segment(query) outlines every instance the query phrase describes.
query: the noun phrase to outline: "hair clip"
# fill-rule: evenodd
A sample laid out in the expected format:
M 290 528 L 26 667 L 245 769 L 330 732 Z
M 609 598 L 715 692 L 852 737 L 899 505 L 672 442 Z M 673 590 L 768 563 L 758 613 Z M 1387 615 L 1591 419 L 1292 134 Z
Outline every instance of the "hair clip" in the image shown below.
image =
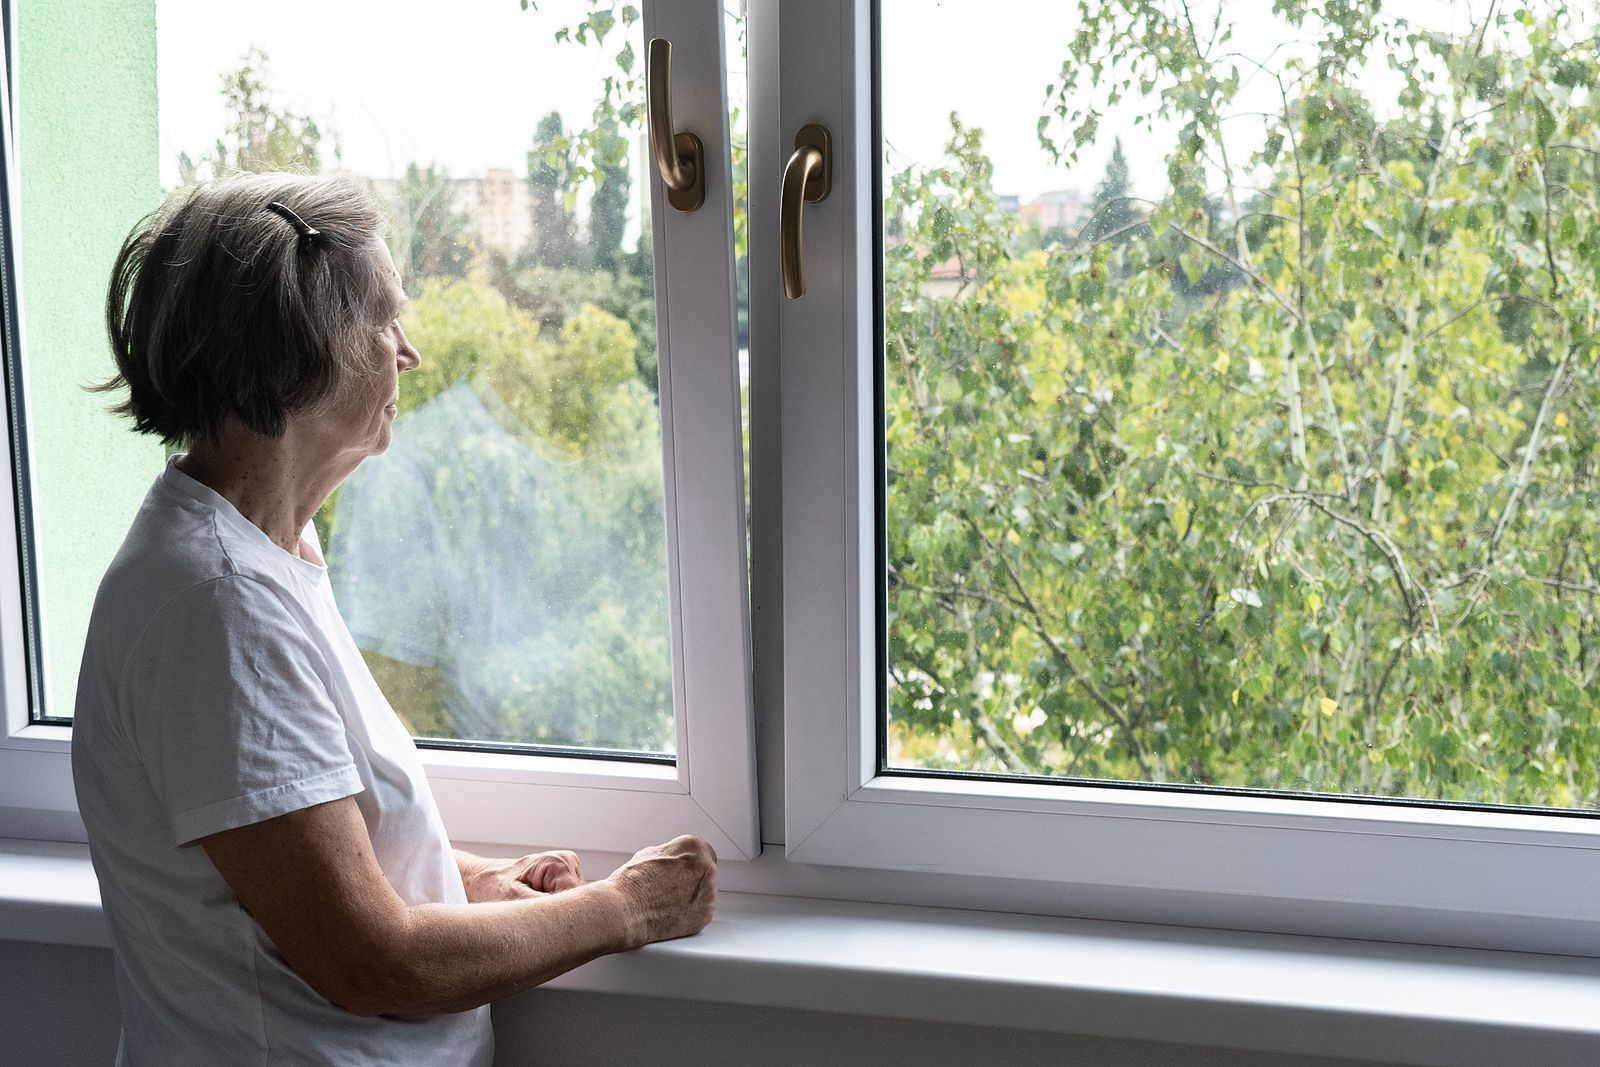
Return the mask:
M 267 208 L 291 223 L 296 228 L 302 247 L 311 248 L 323 235 L 321 231 L 311 226 L 306 222 L 295 212 L 280 202 L 274 202 L 268 203 Z

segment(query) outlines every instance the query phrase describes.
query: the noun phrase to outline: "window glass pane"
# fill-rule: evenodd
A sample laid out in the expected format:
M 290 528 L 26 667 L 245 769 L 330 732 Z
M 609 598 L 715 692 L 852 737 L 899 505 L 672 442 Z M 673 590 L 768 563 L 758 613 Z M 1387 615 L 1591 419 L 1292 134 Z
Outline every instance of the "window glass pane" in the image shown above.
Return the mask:
M 1520 5 L 1410 1 L 1324 5 L 1124 0 L 1031 8 L 1025 19 L 996 19 L 989 5 L 881 2 L 888 699 L 884 757 L 887 767 L 1586 808 L 1600 804 L 1596 678 L 1600 672 L 1596 340 L 1600 294 L 1600 73 L 1592 8 L 1535 0 Z
M 382 8 L 291 2 L 262 13 L 182 0 L 159 0 L 161 162 L 164 187 L 231 169 L 297 169 L 350 175 L 370 185 L 391 217 L 390 243 L 410 297 L 401 319 L 424 364 L 403 378 L 393 446 L 363 464 L 317 517 L 340 607 L 385 690 L 415 734 L 425 737 L 669 754 L 675 750 L 656 362 L 656 324 L 641 122 L 644 41 L 636 9 L 564 1 L 531 5 L 479 2 L 451 7 L 410 1 Z

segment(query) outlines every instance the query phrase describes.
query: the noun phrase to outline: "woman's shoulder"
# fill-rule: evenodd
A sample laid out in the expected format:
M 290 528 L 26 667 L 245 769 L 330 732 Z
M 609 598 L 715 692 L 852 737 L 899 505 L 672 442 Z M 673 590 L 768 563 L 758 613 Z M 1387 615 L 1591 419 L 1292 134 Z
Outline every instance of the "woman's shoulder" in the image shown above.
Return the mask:
M 102 581 L 102 589 L 126 589 L 147 602 L 164 591 L 175 592 L 235 572 L 235 566 L 220 537 L 214 517 L 207 508 L 165 492 L 157 484 L 143 502 Z
M 233 535 L 228 525 L 206 504 L 161 491 L 159 485 L 146 498 L 101 583 L 94 606 L 91 633 L 135 639 L 162 612 L 194 601 L 260 601 L 271 604 L 294 593 L 257 557 L 256 547 Z

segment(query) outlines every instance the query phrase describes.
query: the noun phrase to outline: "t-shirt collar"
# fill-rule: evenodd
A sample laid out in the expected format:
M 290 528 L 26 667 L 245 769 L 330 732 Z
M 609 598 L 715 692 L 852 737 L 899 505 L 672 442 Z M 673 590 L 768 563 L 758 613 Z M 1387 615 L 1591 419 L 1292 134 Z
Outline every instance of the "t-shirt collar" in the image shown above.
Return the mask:
M 271 540 L 266 533 L 242 515 L 228 499 L 181 470 L 176 463 L 186 456 L 180 453 L 169 456 L 160 480 L 164 485 L 213 509 L 235 534 L 271 552 L 293 571 L 318 582 L 326 573 L 326 564 L 313 523 L 308 523 L 300 535 L 301 548 L 308 558 L 292 554 Z

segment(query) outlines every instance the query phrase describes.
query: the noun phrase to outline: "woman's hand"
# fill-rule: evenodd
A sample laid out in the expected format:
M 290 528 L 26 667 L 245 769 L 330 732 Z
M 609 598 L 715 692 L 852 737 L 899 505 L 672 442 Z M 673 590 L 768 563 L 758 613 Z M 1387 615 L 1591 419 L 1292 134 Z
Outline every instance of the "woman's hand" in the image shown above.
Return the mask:
M 709 844 L 696 836 L 681 836 L 666 843 L 641 850 L 605 880 L 619 891 L 628 904 L 630 947 L 696 934 L 709 924 L 715 907 L 716 854 Z
M 579 859 L 572 851 L 555 851 L 526 855 L 516 859 L 488 859 L 457 850 L 456 856 L 469 903 L 523 899 L 561 892 L 586 884 Z

